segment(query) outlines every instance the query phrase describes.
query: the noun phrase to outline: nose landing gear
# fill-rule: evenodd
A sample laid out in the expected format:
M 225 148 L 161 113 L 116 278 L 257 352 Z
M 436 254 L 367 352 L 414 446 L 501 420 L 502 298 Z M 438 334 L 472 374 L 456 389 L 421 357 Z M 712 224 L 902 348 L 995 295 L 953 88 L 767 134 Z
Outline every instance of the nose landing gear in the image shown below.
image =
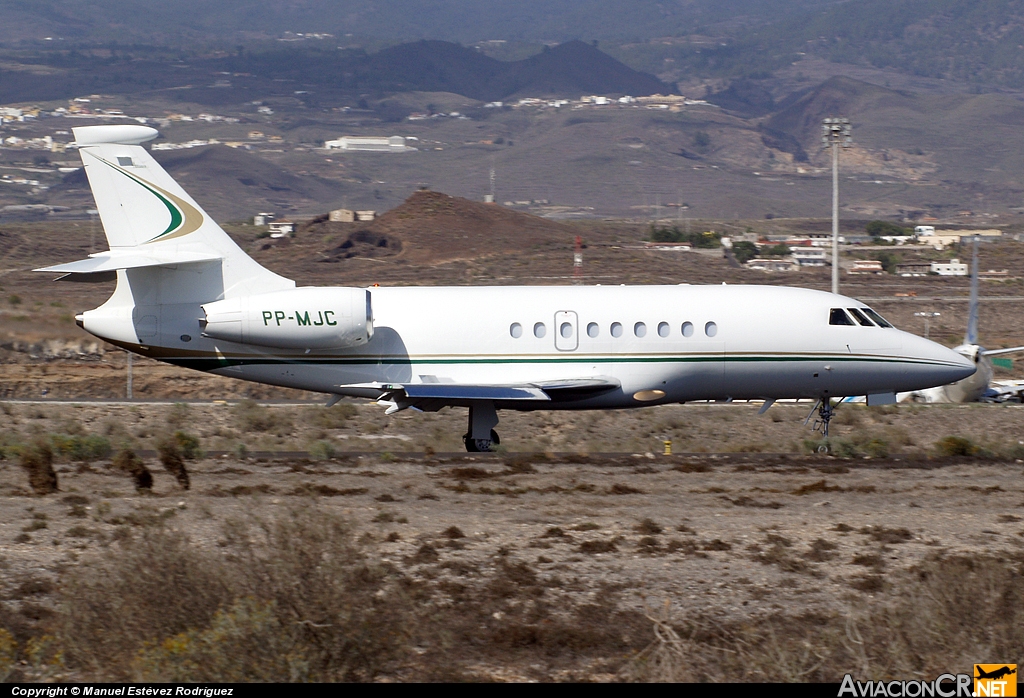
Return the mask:
M 809 421 L 816 408 L 819 415 L 812 425 L 812 431 L 820 431 L 825 442 L 818 446 L 817 451 L 820 453 L 826 453 L 831 449 L 828 443 L 829 433 L 829 424 L 835 413 L 835 407 L 832 406 L 831 399 L 826 397 L 818 401 L 812 409 L 805 420 L 805 424 Z

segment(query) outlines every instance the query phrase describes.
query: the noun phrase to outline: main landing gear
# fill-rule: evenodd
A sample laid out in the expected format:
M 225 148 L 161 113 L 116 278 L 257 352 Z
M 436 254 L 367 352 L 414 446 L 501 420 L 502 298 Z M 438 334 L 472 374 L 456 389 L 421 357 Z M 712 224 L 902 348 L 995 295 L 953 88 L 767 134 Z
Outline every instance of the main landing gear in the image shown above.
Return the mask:
M 500 444 L 500 439 L 494 428 L 498 424 L 498 419 L 494 403 L 490 401 L 480 401 L 471 404 L 469 408 L 469 419 L 468 432 L 464 435 L 463 439 L 467 452 L 473 453 L 480 452 L 490 452 L 493 446 Z

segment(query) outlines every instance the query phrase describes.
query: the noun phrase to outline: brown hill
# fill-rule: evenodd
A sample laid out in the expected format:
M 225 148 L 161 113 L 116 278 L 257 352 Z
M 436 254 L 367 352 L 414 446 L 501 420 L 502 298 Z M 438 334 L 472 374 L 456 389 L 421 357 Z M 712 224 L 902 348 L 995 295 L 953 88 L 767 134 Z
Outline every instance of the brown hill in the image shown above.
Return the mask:
M 418 264 L 474 258 L 508 252 L 535 251 L 553 243 L 563 244 L 575 234 L 574 227 L 536 216 L 510 210 L 498 205 L 481 203 L 433 191 L 421 190 L 412 194 L 404 203 L 350 234 L 349 240 L 356 244 L 380 245 L 382 239 L 393 250 L 399 242 L 399 258 Z M 362 234 L 364 230 L 377 236 L 375 241 Z M 332 254 L 343 254 L 338 247 Z

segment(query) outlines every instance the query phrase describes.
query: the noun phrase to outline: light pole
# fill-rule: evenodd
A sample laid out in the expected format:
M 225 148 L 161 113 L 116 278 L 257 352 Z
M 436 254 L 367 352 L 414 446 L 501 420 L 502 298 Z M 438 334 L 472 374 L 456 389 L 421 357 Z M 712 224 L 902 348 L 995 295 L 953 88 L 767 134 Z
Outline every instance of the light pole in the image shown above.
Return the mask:
M 851 126 L 848 118 L 841 117 L 826 117 L 822 123 L 822 139 L 823 147 L 831 147 L 832 161 L 832 256 L 832 293 L 839 294 L 839 254 L 838 231 L 839 227 L 838 168 L 838 161 L 839 147 L 848 148 L 852 146 Z
M 925 338 L 928 339 L 929 337 L 929 320 L 934 317 L 938 317 L 942 314 L 938 312 L 915 312 L 914 314 L 915 316 L 924 318 L 925 326 Z

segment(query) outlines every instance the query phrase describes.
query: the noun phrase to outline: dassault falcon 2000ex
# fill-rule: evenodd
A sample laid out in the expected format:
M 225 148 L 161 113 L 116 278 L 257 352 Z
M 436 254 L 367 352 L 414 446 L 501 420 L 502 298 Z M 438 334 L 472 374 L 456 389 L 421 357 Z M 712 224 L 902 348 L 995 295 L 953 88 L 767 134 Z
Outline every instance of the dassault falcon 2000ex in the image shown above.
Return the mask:
M 76 127 L 74 133 L 110 248 L 86 259 L 40 269 L 77 280 L 116 279 L 116 289 L 104 305 L 77 315 L 78 324 L 93 335 L 135 353 L 185 367 L 253 381 L 332 394 L 331 405 L 345 395 L 373 399 L 387 405 L 387 413 L 410 408 L 432 412 L 446 406 L 469 407 L 468 451 L 487 451 L 497 442 L 498 410 L 625 408 L 703 400 L 763 399 L 766 409 L 778 398 L 815 398 L 826 436 L 835 398 L 867 394 L 869 405 L 895 402 L 895 393 L 950 383 L 975 373 L 975 364 L 960 354 L 891 326 L 874 310 L 851 298 L 813 290 L 763 286 L 427 287 L 371 288 L 301 287 L 259 265 L 244 253 L 140 145 L 158 135 L 156 129 L 135 125 Z

